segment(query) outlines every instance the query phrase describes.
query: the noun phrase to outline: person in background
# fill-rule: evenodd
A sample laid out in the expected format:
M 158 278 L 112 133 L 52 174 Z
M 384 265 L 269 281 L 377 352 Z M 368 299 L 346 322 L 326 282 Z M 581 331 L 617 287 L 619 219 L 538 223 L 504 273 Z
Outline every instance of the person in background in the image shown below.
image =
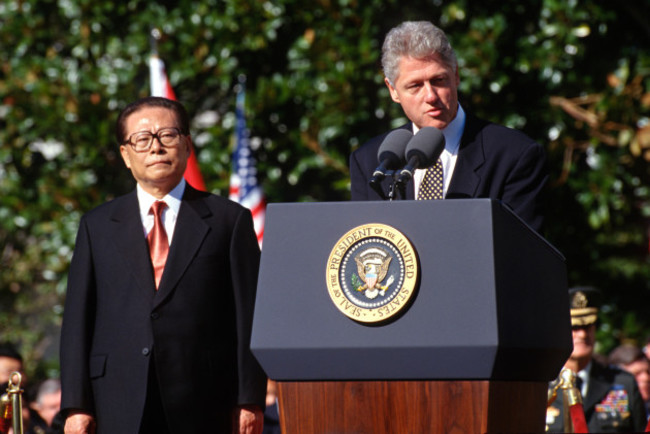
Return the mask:
M 650 337 L 649 335 L 646 339 L 644 346 L 643 345 L 642 350 L 647 358 L 650 360 Z
M 52 427 L 55 416 L 59 413 L 61 402 L 61 382 L 57 379 L 47 379 L 40 384 L 33 402 L 30 403 L 30 416 L 31 432 L 35 434 L 42 434 L 50 431 L 50 427 Z
M 6 343 L 0 343 L 0 387 L 3 393 L 6 388 L 12 372 L 20 372 L 24 377 L 23 368 L 23 359 L 21 355 L 12 344 L 4 342 Z
M 27 386 L 27 378 L 23 369 L 23 358 L 14 345 L 8 342 L 0 343 L 0 395 L 6 393 L 12 372 L 18 372 L 21 374 L 20 387 L 24 391 Z M 23 410 L 22 413 L 24 431 L 28 434 L 31 427 L 31 413 L 29 410 L 29 403 L 28 398 L 23 392 L 22 397 Z M 12 428 L 9 433 L 13 432 Z
M 609 363 L 618 367 L 632 374 L 635 378 L 641 395 L 644 401 L 646 408 L 646 412 L 650 415 L 650 362 L 641 349 L 634 345 L 628 344 L 623 344 L 613 350 L 609 356 Z
M 635 380 L 632 375 L 618 368 L 601 364 L 593 358 L 596 341 L 596 328 L 601 294 L 597 289 L 590 287 L 576 287 L 569 290 L 573 345 L 573 351 L 564 366 L 576 373 L 576 386 L 582 395 L 585 418 L 590 432 L 614 433 L 619 432 L 644 432 L 646 424 L 646 414 L 644 404 Z M 566 432 L 563 422 L 563 403 L 562 394 L 558 394 L 556 401 L 548 407 L 546 420 L 547 432 Z

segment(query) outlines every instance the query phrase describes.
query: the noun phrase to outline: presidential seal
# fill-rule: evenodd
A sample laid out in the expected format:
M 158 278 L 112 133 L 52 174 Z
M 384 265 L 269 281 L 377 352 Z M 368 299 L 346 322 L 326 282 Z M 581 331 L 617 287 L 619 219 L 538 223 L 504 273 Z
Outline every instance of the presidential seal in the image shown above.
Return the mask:
M 395 228 L 381 224 L 366 224 L 352 229 L 339 239 L 332 250 L 327 263 L 326 277 L 329 294 L 335 306 L 344 314 L 353 320 L 365 323 L 374 323 L 386 321 L 401 312 L 408 306 L 415 292 L 418 274 L 418 269 L 416 252 L 407 238 Z

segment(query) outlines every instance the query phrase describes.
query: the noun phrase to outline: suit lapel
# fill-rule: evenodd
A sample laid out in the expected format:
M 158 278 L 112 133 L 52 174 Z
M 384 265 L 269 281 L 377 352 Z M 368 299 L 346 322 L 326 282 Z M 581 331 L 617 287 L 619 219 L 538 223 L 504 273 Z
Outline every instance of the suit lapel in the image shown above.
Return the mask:
M 482 140 L 480 136 L 480 131 L 482 127 L 481 122 L 475 117 L 468 114 L 466 120 L 465 126 L 461 140 L 459 151 L 451 182 L 446 197 L 449 198 L 472 198 L 476 196 L 476 192 L 481 179 L 476 171 L 483 165 L 485 158 Z
M 210 216 L 211 212 L 201 198 L 202 194 L 187 184 L 177 219 L 169 254 L 154 303 L 154 308 L 169 296 L 173 291 L 183 274 L 194 258 L 211 227 L 203 220 Z
M 149 297 L 155 291 L 155 286 L 152 267 L 142 225 L 136 191 L 135 190 L 121 199 L 116 199 L 113 211 L 109 218 L 110 224 L 109 230 L 118 252 L 125 262 L 125 269 L 129 270 L 140 288 L 143 295 Z
M 589 390 L 586 398 L 583 403 L 585 413 L 592 412 L 596 404 L 600 402 L 611 388 L 610 382 L 605 379 L 603 370 L 598 363 L 593 362 L 589 382 Z

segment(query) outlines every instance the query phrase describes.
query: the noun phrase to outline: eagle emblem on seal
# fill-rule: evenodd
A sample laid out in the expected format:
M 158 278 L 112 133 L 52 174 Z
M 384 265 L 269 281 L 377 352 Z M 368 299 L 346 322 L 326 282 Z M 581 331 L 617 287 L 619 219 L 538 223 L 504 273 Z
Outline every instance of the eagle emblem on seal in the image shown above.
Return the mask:
M 386 291 L 394 281 L 394 276 L 390 276 L 384 285 L 382 283 L 386 277 L 392 257 L 383 249 L 376 247 L 372 247 L 361 252 L 354 258 L 357 265 L 357 271 L 360 282 L 357 279 L 356 291 L 363 292 L 366 297 L 370 299 L 374 299 L 379 295 L 384 296 Z

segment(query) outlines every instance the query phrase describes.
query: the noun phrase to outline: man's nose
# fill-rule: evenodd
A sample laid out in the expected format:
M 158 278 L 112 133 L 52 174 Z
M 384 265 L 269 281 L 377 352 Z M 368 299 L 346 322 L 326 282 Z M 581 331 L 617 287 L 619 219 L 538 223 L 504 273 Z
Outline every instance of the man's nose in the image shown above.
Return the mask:
M 158 153 L 164 149 L 164 147 L 161 142 L 159 138 L 157 136 L 153 136 L 155 137 L 152 137 L 152 142 L 150 150 L 151 153 Z
M 437 97 L 437 94 L 435 88 L 428 82 L 424 82 L 425 101 L 430 102 L 434 101 Z
M 581 328 L 577 328 L 573 329 L 573 334 L 577 336 L 582 337 L 586 336 L 586 331 L 584 328 L 580 327 Z

